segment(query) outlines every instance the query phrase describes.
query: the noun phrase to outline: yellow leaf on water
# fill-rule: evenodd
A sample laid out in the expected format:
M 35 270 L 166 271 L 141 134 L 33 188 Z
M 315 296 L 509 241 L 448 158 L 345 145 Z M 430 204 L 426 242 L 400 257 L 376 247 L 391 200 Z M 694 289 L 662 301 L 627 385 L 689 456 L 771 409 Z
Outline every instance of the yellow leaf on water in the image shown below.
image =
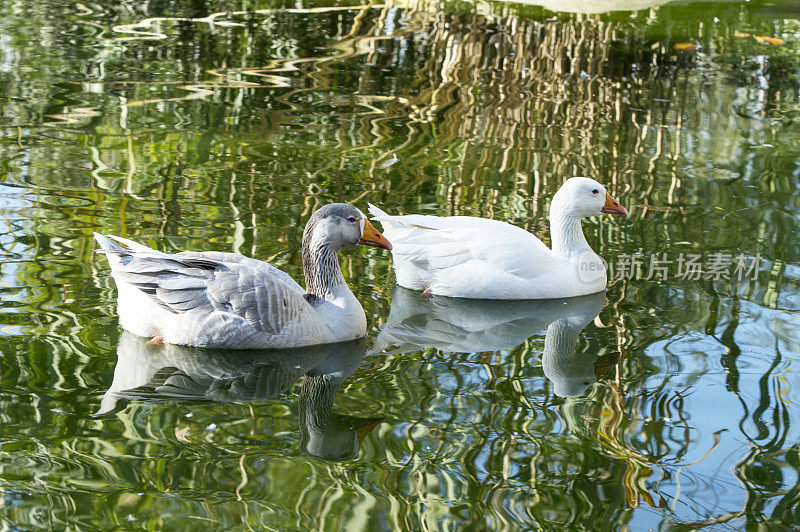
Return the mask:
M 734 36 L 741 38 L 747 38 L 751 37 L 760 43 L 764 44 L 764 43 L 776 45 L 780 46 L 785 43 L 784 39 L 775 37 L 760 36 L 742 32 L 734 31 Z
M 760 43 L 767 43 L 780 46 L 784 44 L 784 40 L 780 38 L 772 37 L 759 36 L 753 35 L 753 38 L 757 40 Z
M 684 43 L 677 43 L 673 45 L 673 49 L 677 51 L 692 51 L 696 49 L 697 45 L 692 43 L 686 42 L 682 42 Z

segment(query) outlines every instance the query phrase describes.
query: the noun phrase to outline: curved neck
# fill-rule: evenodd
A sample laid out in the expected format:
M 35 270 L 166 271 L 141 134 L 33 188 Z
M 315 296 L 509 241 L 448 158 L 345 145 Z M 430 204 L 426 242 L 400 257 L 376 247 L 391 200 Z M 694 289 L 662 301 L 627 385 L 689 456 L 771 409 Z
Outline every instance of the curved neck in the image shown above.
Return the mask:
M 337 257 L 338 250 L 314 237 L 313 230 L 306 229 L 303 236 L 302 253 L 302 261 L 307 293 L 322 299 L 333 299 L 339 295 L 343 287 L 349 292 L 347 285 L 342 274 Z
M 580 218 L 569 213 L 565 213 L 555 205 L 551 206 L 550 217 L 550 226 L 552 246 L 552 253 L 556 258 L 564 260 L 569 260 L 576 255 L 588 251 L 592 251 L 587 242 L 582 231 Z

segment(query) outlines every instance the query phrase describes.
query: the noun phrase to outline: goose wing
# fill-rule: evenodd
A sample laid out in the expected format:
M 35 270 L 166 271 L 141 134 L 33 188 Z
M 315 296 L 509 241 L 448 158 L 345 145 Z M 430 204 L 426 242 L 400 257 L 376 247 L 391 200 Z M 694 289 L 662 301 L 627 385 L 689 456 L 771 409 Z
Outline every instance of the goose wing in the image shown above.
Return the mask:
M 504 286 L 514 286 L 517 282 L 543 278 L 552 273 L 557 264 L 548 248 L 534 235 L 523 229 L 500 221 L 473 217 L 442 217 L 423 215 L 391 216 L 370 204 L 370 212 L 383 226 L 383 233 L 393 244 L 393 254 L 400 284 L 414 288 L 421 288 L 432 283 L 459 283 L 467 286 L 479 288 L 485 284 L 498 285 L 497 289 L 502 290 Z M 461 294 L 467 295 L 463 290 L 457 290 Z
M 231 253 L 199 252 L 184 252 L 176 254 L 166 254 L 117 237 L 109 237 L 95 234 L 95 237 L 108 257 L 116 280 L 139 289 L 160 306 L 175 314 L 194 312 L 208 314 L 217 311 L 245 319 L 257 331 L 276 335 L 293 323 L 306 319 L 319 320 L 318 314 L 305 298 L 303 289 L 285 273 L 266 263 Z

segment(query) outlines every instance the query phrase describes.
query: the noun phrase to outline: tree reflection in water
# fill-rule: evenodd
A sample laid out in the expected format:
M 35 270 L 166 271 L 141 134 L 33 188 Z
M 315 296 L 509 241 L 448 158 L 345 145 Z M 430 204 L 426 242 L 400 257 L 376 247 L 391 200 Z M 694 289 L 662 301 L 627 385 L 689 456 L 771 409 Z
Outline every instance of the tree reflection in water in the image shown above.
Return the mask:
M 0 5 L 0 311 L 0 484 L 3 522 L 11 528 L 114 528 L 134 519 L 153 529 L 181 529 L 198 522 L 221 528 L 540 528 L 789 527 L 797 523 L 799 460 L 794 435 L 798 387 L 792 384 L 800 359 L 796 193 L 800 131 L 798 19 L 793 2 L 672 2 L 635 13 L 555 14 L 531 5 L 474 2 L 345 5 L 223 2 L 59 2 L 8 0 Z M 449 325 L 440 345 L 403 338 L 393 325 L 446 326 L 432 306 L 423 321 L 393 320 L 396 304 L 388 257 L 343 257 L 343 269 L 367 311 L 378 344 L 392 333 L 401 352 L 367 356 L 344 382 L 307 375 L 281 395 L 266 393 L 279 369 L 241 372 L 217 359 L 221 380 L 199 370 L 150 373 L 146 364 L 129 369 L 163 392 L 200 396 L 158 403 L 153 386 L 94 419 L 113 372 L 117 332 L 110 279 L 92 256 L 91 231 L 120 234 L 169 249 L 232 250 L 270 261 L 296 277 L 300 276 L 299 237 L 309 213 L 330 200 L 391 205 L 399 212 L 490 216 L 546 236 L 547 203 L 564 178 L 573 175 L 595 176 L 632 207 L 628 220 L 585 223 L 586 238 L 612 262 L 623 254 L 740 253 L 761 259 L 757 282 L 640 277 L 612 280 L 600 317 L 582 327 L 589 314 L 523 326 L 505 346 L 488 322 L 454 341 Z M 736 32 L 784 38 L 784 46 L 738 37 Z M 356 447 L 359 428 L 383 419 Z M 509 324 L 501 309 L 488 313 Z

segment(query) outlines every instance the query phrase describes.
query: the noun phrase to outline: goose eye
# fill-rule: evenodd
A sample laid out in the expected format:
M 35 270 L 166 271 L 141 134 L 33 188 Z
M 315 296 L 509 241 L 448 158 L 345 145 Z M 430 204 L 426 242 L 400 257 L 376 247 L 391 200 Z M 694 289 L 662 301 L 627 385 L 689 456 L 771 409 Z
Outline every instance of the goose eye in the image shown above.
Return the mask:
M 355 223 L 357 220 L 355 216 L 351 216 L 346 219 L 351 223 Z
M 593 188 L 592 193 L 596 195 L 597 193 L 598 195 L 599 191 L 598 189 L 594 189 Z

